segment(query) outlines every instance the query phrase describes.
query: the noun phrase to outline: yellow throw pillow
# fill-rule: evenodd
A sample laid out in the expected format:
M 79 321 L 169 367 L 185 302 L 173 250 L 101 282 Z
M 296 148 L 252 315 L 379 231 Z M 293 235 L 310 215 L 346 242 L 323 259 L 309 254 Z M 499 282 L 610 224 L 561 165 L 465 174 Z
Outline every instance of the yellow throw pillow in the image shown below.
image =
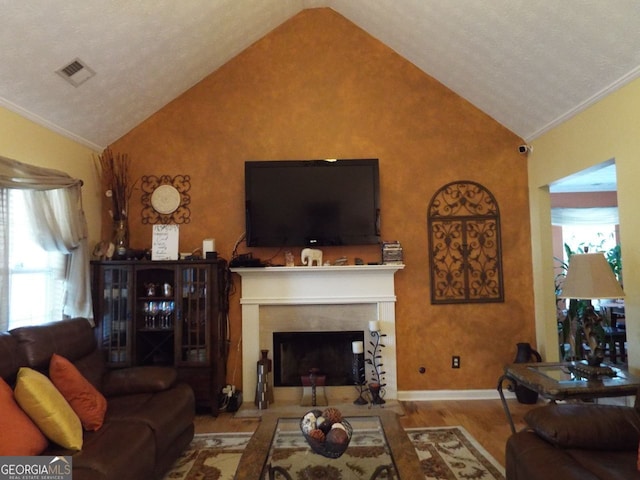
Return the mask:
M 25 367 L 20 367 L 18 374 L 14 394 L 17 402 L 20 406 L 47 437 L 62 447 L 74 450 L 81 450 L 83 441 L 83 432 L 80 420 L 67 401 L 46 376 L 32 369 Z

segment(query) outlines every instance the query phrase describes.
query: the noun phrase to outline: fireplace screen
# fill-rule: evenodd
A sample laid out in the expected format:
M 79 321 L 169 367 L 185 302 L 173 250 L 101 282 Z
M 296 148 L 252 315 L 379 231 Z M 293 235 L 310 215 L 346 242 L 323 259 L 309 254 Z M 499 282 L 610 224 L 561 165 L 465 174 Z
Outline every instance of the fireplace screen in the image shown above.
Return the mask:
M 320 371 L 318 375 L 325 375 L 325 386 L 335 386 L 354 385 L 354 380 L 352 370 L 352 342 L 364 340 L 364 331 L 331 331 L 329 332 L 273 332 L 274 361 L 273 376 L 274 386 L 302 386 L 301 376 L 308 376 L 311 369 L 316 368 Z

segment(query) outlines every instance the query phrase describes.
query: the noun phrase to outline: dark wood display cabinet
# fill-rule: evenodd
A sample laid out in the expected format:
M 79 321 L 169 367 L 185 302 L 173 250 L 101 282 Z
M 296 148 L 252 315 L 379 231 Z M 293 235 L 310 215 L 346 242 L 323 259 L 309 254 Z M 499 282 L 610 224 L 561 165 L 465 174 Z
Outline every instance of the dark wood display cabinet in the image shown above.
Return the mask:
M 169 365 L 177 368 L 180 379 L 190 384 L 194 390 L 198 407 L 210 408 L 213 415 L 217 415 L 219 408 L 219 396 L 226 383 L 226 364 L 228 349 L 227 326 L 226 261 L 217 260 L 158 261 L 92 261 L 94 310 L 98 340 L 112 368 L 139 365 Z

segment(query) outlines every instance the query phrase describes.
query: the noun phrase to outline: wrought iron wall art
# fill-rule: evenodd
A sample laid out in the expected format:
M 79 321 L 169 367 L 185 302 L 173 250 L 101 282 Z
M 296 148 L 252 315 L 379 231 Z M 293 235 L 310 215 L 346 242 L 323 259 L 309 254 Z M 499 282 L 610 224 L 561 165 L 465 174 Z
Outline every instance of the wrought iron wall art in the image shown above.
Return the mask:
M 497 302 L 504 302 L 503 276 L 502 272 L 500 218 L 498 205 L 493 195 L 483 185 L 470 181 L 456 181 L 448 184 L 439 189 L 432 198 L 428 210 L 427 220 L 428 224 L 431 291 L 431 301 L 435 304 Z
M 185 224 L 190 223 L 190 197 L 189 192 L 191 185 L 189 175 L 177 175 L 173 177 L 166 175 L 158 176 L 150 175 L 141 177 L 141 186 L 142 194 L 141 201 L 143 206 L 141 214 L 143 224 Z

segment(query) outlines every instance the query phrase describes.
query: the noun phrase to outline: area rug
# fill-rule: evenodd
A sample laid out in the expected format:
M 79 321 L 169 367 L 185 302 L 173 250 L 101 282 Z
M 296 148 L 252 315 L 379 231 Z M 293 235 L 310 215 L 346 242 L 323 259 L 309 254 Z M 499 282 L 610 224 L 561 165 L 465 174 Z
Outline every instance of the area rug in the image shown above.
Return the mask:
M 462 426 L 406 429 L 419 457 L 426 480 L 504 480 L 504 469 Z M 166 474 L 165 480 L 232 480 L 244 449 L 251 437 L 252 433 L 223 433 L 219 434 L 198 434 L 176 462 L 170 472 Z M 358 478 L 356 475 L 348 478 Z

